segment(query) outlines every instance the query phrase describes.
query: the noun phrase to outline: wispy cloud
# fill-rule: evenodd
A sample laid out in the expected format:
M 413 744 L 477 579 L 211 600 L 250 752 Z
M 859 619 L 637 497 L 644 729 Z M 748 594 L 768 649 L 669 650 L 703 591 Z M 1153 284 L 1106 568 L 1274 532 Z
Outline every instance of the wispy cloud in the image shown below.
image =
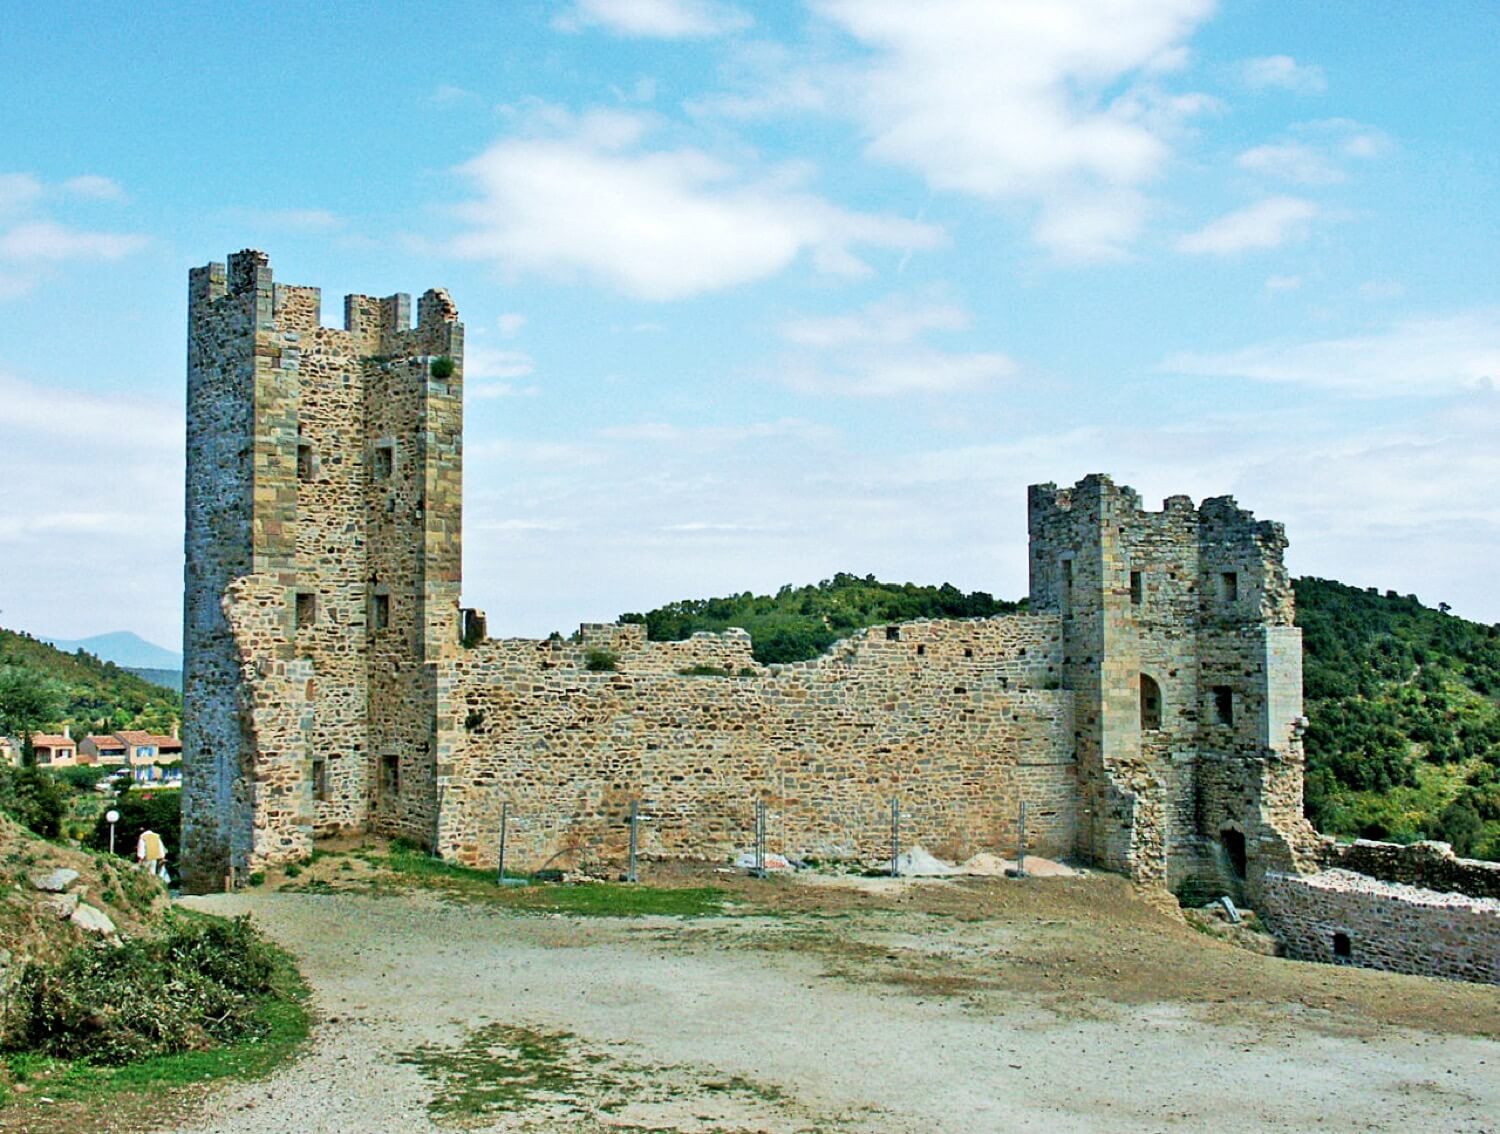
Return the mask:
M 516 137 L 499 142 L 459 170 L 479 188 L 481 196 L 457 210 L 471 228 L 450 241 L 450 251 L 466 258 L 488 260 L 509 271 L 583 276 L 639 298 L 660 301 L 720 290 L 775 275 L 805 252 L 823 272 L 855 276 L 869 271 L 853 250 L 861 245 L 896 249 L 933 247 L 942 240 L 941 230 L 897 217 L 847 211 L 804 189 L 797 170 L 779 169 L 750 173 L 694 148 L 648 150 L 642 145 L 651 125 L 648 119 L 616 111 L 596 111 L 576 119 L 553 111 L 546 118 L 552 128 L 539 137 Z
M 47 204 L 70 196 L 98 200 L 116 200 L 123 195 L 118 183 L 97 174 L 81 175 L 58 184 L 48 185 L 29 173 L 0 173 L 0 299 L 13 298 L 29 291 L 49 275 L 49 270 L 60 264 L 77 261 L 92 262 L 119 260 L 140 250 L 149 243 L 143 235 L 95 231 L 61 223 L 48 216 Z
M 865 125 L 870 157 L 915 170 L 934 188 L 1039 206 L 1034 238 L 1062 259 L 1111 259 L 1123 256 L 1143 225 L 1149 206 L 1142 189 L 1161 173 L 1181 125 L 1214 104 L 1203 96 L 1162 91 L 1160 61 L 1180 60 L 1182 42 L 1211 11 L 1209 0 L 1119 0 L 1104 7 L 1089 0 L 947 0 L 917 5 L 900 0 L 824 0 L 817 9 L 873 52 L 845 84 L 844 99 Z
M 1296 124 L 1288 131 L 1289 137 L 1279 141 L 1250 148 L 1237 156 L 1236 163 L 1243 170 L 1303 185 L 1328 185 L 1343 181 L 1347 175 L 1347 162 L 1377 158 L 1391 151 L 1392 143 L 1384 132 L 1348 119 L 1325 119 Z
M 1318 66 L 1298 63 L 1293 57 L 1285 55 L 1273 55 L 1245 60 L 1240 65 L 1239 71 L 1242 82 L 1252 89 L 1277 88 L 1304 95 L 1321 93 L 1327 88 L 1326 79 L 1322 69 Z
M 1235 378 L 1322 388 L 1364 397 L 1451 395 L 1465 391 L 1485 391 L 1500 388 L 1500 309 L 1485 309 L 1451 315 L 1405 319 L 1369 334 L 1304 342 L 1264 343 L 1224 352 L 1179 352 L 1166 357 L 1158 367 L 1165 372 L 1217 378 Z
M 573 32 L 593 27 L 631 38 L 696 39 L 715 37 L 749 27 L 753 21 L 745 12 L 719 0 L 575 0 L 572 8 L 555 19 L 553 24 L 560 30 Z
M 1220 217 L 1196 231 L 1179 237 L 1175 243 L 1178 250 L 1189 254 L 1227 256 L 1249 251 L 1273 249 L 1304 235 L 1308 224 L 1319 212 L 1317 205 L 1305 199 L 1276 195 Z
M 61 187 L 64 192 L 73 195 L 98 200 L 120 200 L 124 195 L 122 187 L 113 179 L 101 175 L 87 174 L 71 178 L 63 182 Z

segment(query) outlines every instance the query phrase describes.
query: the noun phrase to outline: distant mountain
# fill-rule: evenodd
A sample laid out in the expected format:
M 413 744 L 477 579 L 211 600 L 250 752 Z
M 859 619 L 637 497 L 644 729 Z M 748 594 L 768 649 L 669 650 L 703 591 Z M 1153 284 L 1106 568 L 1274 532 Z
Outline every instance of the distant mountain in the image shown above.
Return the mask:
M 164 733 L 182 718 L 182 701 L 178 691 L 144 679 L 112 661 L 103 661 L 89 652 L 66 652 L 24 633 L 0 628 L 0 667 L 16 667 L 34 672 L 55 685 L 61 695 L 62 711 L 58 719 L 46 723 L 46 731 L 58 731 L 64 723 L 72 726 L 75 738 L 89 731 L 111 732 L 121 728 L 140 728 Z
M 183 662 L 181 654 L 149 642 L 130 631 L 120 631 L 93 636 L 79 640 L 65 640 L 41 638 L 62 652 L 73 653 L 81 649 L 105 661 L 111 661 L 120 666 L 135 669 L 181 670 Z

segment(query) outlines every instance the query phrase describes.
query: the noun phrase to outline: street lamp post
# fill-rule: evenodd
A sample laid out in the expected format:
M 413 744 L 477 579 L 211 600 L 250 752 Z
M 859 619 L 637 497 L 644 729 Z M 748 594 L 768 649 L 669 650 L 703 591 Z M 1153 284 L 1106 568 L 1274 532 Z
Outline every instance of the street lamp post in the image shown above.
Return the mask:
M 109 851 L 112 856 L 115 852 L 115 845 L 116 825 L 120 817 L 120 813 L 116 809 L 111 809 L 106 813 L 105 817 L 110 827 Z

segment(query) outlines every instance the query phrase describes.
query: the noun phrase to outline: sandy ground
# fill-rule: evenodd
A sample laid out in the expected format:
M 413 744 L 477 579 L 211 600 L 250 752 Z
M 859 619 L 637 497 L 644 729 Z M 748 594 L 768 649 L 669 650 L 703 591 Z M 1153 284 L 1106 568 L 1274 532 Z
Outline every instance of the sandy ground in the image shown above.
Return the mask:
M 928 883 L 850 890 L 846 906 L 786 880 L 776 915 L 704 919 L 576 919 L 449 903 L 432 894 L 254 894 L 193 899 L 192 904 L 223 915 L 247 912 L 302 960 L 322 1018 L 309 1053 L 268 1081 L 222 1088 L 176 1130 L 206 1132 L 433 1130 L 462 1125 L 487 1130 L 851 1131 L 856 1132 L 1267 1130 L 1500 1131 L 1500 992 L 1419 979 L 1306 966 L 1247 954 L 1183 930 L 1177 949 L 1196 950 L 1268 989 L 1262 997 L 1221 975 L 1224 997 L 1194 992 L 1199 974 L 1162 969 L 1151 980 L 1126 959 L 1179 932 L 1151 910 L 1096 928 L 1103 957 L 1118 950 L 1117 979 L 1093 992 L 1069 982 L 1100 963 L 1094 953 L 1068 958 L 1079 917 L 1097 895 L 1075 882 L 1055 919 L 1033 914 L 1054 904 L 1032 892 L 1012 915 L 954 918 L 943 906 L 984 910 L 987 883 Z M 440 1113 L 459 1085 L 408 1060 L 421 1051 L 459 1066 L 475 1035 L 496 1026 L 554 1038 L 568 1071 L 563 1088 L 456 1117 Z M 1339 1012 L 1284 998 L 1278 980 L 1255 981 L 1261 966 L 1324 994 Z M 1051 981 L 1027 972 L 1041 955 L 1055 974 Z M 501 1062 L 516 1053 L 502 1045 L 487 1052 Z M 1432 1026 L 1399 1026 L 1407 1016 Z

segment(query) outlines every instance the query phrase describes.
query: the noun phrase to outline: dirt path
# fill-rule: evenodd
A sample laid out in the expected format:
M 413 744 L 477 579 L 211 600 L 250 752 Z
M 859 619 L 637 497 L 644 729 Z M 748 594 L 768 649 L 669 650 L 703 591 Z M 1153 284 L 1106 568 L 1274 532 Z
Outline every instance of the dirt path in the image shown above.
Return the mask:
M 423 892 L 391 896 L 280 893 L 194 899 L 192 904 L 224 915 L 246 912 L 301 958 L 323 1020 L 310 1053 L 265 1083 L 232 1086 L 215 1094 L 191 1132 L 430 1130 L 462 1125 L 487 1130 L 858 1132 L 1261 1130 L 1500 1131 L 1500 1042 L 1403 1028 L 1280 1003 L 1122 1002 L 1071 993 L 1067 1002 L 969 979 L 1026 954 L 1024 932 L 987 922 L 962 923 L 885 909 L 823 918 L 793 912 L 772 918 L 585 920 L 447 904 Z M 1339 978 L 1375 978 L 1375 988 L 1442 997 L 1449 985 L 1339 970 Z M 1500 1000 L 1459 990 L 1470 1015 Z M 1173 973 L 1156 974 L 1169 997 Z M 1237 953 L 1252 964 L 1287 964 Z

